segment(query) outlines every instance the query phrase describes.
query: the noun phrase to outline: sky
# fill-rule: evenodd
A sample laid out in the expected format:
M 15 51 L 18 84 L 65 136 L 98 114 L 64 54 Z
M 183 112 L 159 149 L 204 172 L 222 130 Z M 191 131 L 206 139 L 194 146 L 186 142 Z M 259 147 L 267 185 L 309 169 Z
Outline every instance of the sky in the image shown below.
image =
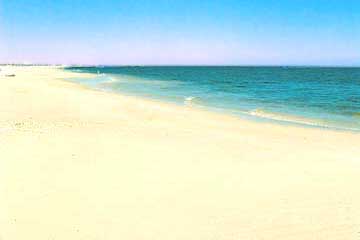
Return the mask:
M 95 65 L 309 65 L 360 66 L 360 0 L 200 0 L 34 0 L 0 0 L 0 63 L 88 64 Z

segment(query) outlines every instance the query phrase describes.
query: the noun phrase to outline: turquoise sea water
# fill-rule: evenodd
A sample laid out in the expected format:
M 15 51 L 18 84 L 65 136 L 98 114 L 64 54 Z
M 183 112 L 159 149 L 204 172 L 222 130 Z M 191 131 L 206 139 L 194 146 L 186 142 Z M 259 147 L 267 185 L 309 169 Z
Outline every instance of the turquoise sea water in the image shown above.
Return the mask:
M 279 122 L 338 129 L 360 131 L 360 68 L 345 68 L 305 67 L 229 67 L 179 67 L 172 66 L 160 67 L 137 67 L 70 67 L 66 70 L 79 72 L 94 73 L 98 74 L 92 79 L 68 79 L 94 88 L 152 98 L 196 107 L 200 107 L 259 120 L 269 120 Z

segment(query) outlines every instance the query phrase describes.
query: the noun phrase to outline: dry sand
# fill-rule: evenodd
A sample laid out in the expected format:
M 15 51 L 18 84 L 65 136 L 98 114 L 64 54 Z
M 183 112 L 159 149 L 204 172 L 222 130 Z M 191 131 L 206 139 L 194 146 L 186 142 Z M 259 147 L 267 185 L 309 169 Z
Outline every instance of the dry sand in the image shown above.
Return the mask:
M 17 76 L 12 78 L 0 77 L 0 240 L 46 239 L 77 240 L 137 239 L 171 240 L 234 239 L 297 239 L 301 240 L 318 239 L 360 239 L 360 134 L 252 122 L 231 117 L 164 103 L 91 90 L 62 80 L 67 77 L 76 77 L 78 73 L 70 73 L 58 68 L 44 67 L 10 67 Z

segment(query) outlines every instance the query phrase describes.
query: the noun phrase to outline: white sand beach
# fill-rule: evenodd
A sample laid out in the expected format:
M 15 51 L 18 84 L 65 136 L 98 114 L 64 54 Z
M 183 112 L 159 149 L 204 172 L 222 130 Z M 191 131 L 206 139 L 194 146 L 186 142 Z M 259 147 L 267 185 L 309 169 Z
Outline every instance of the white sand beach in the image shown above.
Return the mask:
M 71 73 L 55 67 L 0 67 L 5 71 L 15 73 L 15 77 L 0 76 L 0 240 L 21 240 L 28 239 L 45 240 L 140 239 L 173 240 L 231 240 L 240 239 L 355 240 L 360 238 L 360 136 L 356 133 L 252 122 L 238 118 L 155 101 L 92 90 L 63 80 L 68 77 L 76 77 L 79 73 Z

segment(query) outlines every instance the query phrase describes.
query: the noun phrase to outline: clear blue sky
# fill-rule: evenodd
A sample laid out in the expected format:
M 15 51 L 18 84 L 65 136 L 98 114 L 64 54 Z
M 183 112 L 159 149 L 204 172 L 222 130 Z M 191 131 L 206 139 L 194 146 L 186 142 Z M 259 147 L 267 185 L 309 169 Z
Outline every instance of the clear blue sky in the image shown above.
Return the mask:
M 360 65 L 360 0 L 354 0 L 198 0 L 88 0 L 0 0 L 0 62 L 16 62 L 82 64 L 190 64 L 275 65 L 283 64 L 296 65 Z

